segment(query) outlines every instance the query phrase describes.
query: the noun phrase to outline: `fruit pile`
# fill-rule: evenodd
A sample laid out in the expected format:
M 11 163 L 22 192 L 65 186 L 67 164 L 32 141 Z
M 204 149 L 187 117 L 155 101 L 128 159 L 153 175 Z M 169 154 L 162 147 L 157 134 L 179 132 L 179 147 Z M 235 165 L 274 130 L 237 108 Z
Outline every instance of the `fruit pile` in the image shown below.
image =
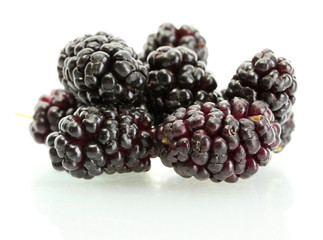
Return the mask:
M 208 53 L 206 41 L 196 28 L 185 25 L 178 28 L 171 24 L 162 24 L 156 33 L 149 35 L 143 51 L 139 56 L 135 52 L 125 41 L 111 34 L 100 32 L 94 35 L 85 35 L 70 42 L 60 52 L 57 68 L 59 79 L 64 89 L 53 90 L 49 96 L 42 96 L 38 101 L 30 128 L 31 133 L 36 142 L 47 144 L 52 165 L 56 170 L 65 171 L 74 177 L 88 179 L 105 174 L 149 171 L 151 164 L 150 159 L 158 156 L 165 166 L 174 168 L 175 172 L 186 178 L 193 176 L 200 180 L 209 179 L 214 182 L 236 182 L 240 178 L 248 178 L 257 172 L 259 166 L 267 166 L 273 152 L 279 153 L 290 141 L 292 133 L 295 127 L 292 107 L 295 103 L 295 94 L 297 86 L 294 70 L 289 61 L 284 58 L 276 58 L 272 50 L 266 49 L 255 55 L 252 60 L 243 62 L 238 68 L 225 90 L 218 91 L 216 79 L 206 68 Z

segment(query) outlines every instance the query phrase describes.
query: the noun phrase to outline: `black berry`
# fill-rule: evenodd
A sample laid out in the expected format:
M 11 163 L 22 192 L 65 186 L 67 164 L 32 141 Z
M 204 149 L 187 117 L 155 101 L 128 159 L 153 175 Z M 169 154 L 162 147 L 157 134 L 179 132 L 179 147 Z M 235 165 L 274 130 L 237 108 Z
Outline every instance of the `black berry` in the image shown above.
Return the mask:
M 180 107 L 187 107 L 193 104 L 200 104 L 207 101 L 216 101 L 221 99 L 221 94 L 213 91 L 217 88 L 217 83 L 214 77 L 210 73 L 205 70 L 205 64 L 197 59 L 197 56 L 195 52 L 185 47 L 178 47 L 174 48 L 170 47 L 159 47 L 156 51 L 152 51 L 148 56 L 149 80 L 145 92 L 147 99 L 148 110 L 151 111 L 155 117 L 157 125 L 168 115 Z
M 35 112 L 33 116 L 33 120 L 30 126 L 30 132 L 32 136 L 37 143 L 44 143 L 48 134 L 54 131 L 58 131 L 58 124 L 61 119 L 66 116 L 73 113 L 77 107 L 76 99 L 72 95 L 61 89 L 53 90 L 49 96 L 43 96 L 39 98 L 38 102 L 35 107 Z
M 100 32 L 95 35 L 86 35 L 71 42 L 61 51 L 58 63 L 58 68 L 59 78 L 66 90 L 72 94 L 81 102 L 85 104 L 100 104 L 104 103 L 111 104 L 129 104 L 135 101 L 142 91 L 147 82 L 148 73 L 141 61 L 137 60 L 137 56 L 133 50 L 123 40 L 105 32 Z
M 263 166 L 267 165 L 271 157 L 271 150 L 275 149 L 279 146 L 281 129 L 279 124 L 274 121 L 274 117 L 267 104 L 261 101 L 256 101 L 250 104 L 244 99 L 240 98 L 235 98 L 230 102 L 223 100 L 217 104 L 209 102 L 205 103 L 201 106 L 197 105 L 193 105 L 187 108 L 179 108 L 172 114 L 165 119 L 163 123 L 159 125 L 156 132 L 157 144 L 157 151 L 162 161 L 166 166 L 171 167 L 180 175 L 184 177 L 194 177 L 201 180 L 206 179 L 210 179 L 215 182 L 227 181 L 228 182 L 235 182 L 240 178 L 248 178 L 258 171 L 258 166 Z
M 291 117 L 293 114 L 292 107 L 295 103 L 295 93 L 297 89 L 297 84 L 294 69 L 289 61 L 284 58 L 276 58 L 272 50 L 266 49 L 261 52 L 256 54 L 251 61 L 247 61 L 241 64 L 229 84 L 227 89 L 224 92 L 224 98 L 231 99 L 237 96 L 247 99 L 251 103 L 257 100 L 262 100 L 268 103 L 277 121 L 282 125 L 283 125 L 290 121 Z M 284 147 L 288 142 L 283 139 L 282 145 L 280 149 Z M 293 129 L 292 127 L 288 131 L 289 139 Z
M 150 157 L 154 155 L 154 132 L 152 116 L 142 109 L 131 107 L 95 106 L 84 106 L 77 109 L 75 113 L 62 119 L 59 124 L 59 131 L 49 135 L 47 139 L 47 144 L 50 148 L 49 152 L 53 167 L 58 170 L 65 170 L 75 177 L 88 179 L 101 174 L 104 172 L 111 174 L 116 172 L 123 173 L 134 171 L 139 172 L 148 171 L 150 168 Z

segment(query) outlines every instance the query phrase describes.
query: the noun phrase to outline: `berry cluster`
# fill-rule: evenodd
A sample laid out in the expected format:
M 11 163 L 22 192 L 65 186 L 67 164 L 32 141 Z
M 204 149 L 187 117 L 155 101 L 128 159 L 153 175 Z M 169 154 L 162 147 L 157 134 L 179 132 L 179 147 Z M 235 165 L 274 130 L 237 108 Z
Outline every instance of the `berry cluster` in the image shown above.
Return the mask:
M 226 89 L 218 92 L 216 79 L 206 68 L 208 53 L 205 39 L 196 28 L 184 25 L 177 29 L 173 24 L 166 23 L 160 26 L 157 33 L 149 35 L 143 51 L 139 56 L 135 52 L 124 40 L 111 34 L 100 32 L 94 35 L 85 35 L 70 42 L 60 52 L 57 68 L 59 79 L 64 89 L 53 90 L 49 96 L 42 96 L 38 101 L 30 128 L 31 133 L 36 142 L 47 144 L 52 165 L 56 170 L 65 171 L 74 177 L 88 179 L 103 174 L 138 172 L 148 171 L 151 166 L 151 158 L 158 156 L 166 167 L 172 167 L 182 178 L 194 177 L 200 180 L 209 179 L 214 182 L 236 182 L 240 178 L 248 178 L 257 172 L 259 166 L 266 166 L 270 160 L 273 152 L 280 152 L 290 141 L 295 126 L 292 108 L 295 102 L 295 94 L 297 86 L 294 70 L 289 61 L 284 58 L 276 58 L 271 50 L 266 49 L 255 55 L 251 61 L 247 61 L 240 65 Z

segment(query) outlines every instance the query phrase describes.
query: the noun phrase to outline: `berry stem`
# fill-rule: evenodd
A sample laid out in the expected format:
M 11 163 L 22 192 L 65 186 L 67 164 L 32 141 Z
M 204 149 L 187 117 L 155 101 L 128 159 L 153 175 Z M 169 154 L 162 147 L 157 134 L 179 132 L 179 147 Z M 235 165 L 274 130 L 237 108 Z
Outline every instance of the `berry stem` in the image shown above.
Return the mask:
M 15 114 L 21 117 L 28 118 L 28 119 L 32 119 L 33 117 L 29 115 L 26 115 L 21 113 L 15 112 Z

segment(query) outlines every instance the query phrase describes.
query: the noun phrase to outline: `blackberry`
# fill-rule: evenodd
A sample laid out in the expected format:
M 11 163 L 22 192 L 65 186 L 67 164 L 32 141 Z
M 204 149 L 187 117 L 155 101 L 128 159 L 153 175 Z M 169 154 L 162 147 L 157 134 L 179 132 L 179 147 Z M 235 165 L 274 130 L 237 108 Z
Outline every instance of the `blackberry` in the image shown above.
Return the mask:
M 33 116 L 33 120 L 30 125 L 30 132 L 32 136 L 37 143 L 44 143 L 48 134 L 54 131 L 58 131 L 58 124 L 61 119 L 66 116 L 73 113 L 77 109 L 77 104 L 76 100 L 72 95 L 61 89 L 56 89 L 51 92 L 49 96 L 45 95 L 39 98 L 38 102 L 35 107 L 35 112 Z
M 187 108 L 180 108 L 164 120 L 156 130 L 157 150 L 158 155 L 166 166 L 171 167 L 180 175 L 184 177 L 194 177 L 201 180 L 206 179 L 210 179 L 215 182 L 225 181 L 228 182 L 236 182 L 239 178 L 248 178 L 258 171 L 258 166 L 263 166 L 267 165 L 271 157 L 271 150 L 276 149 L 280 142 L 280 125 L 274 121 L 274 117 L 267 104 L 262 101 L 256 101 L 250 104 L 244 99 L 236 97 L 229 102 L 225 100 L 221 101 L 217 104 L 209 102 L 205 103 L 201 106 L 197 105 L 193 105 Z
M 294 74 L 294 69 L 289 61 L 284 58 L 276 58 L 272 50 L 266 49 L 261 52 L 256 54 L 251 61 L 247 61 L 240 65 L 229 84 L 227 89 L 224 94 L 229 100 L 237 96 L 247 99 L 251 103 L 257 100 L 262 100 L 268 103 L 270 108 L 273 112 L 277 121 L 281 124 L 283 124 L 289 120 L 292 114 L 291 108 L 295 102 L 295 94 L 297 87 L 296 78 Z
M 75 177 L 88 179 L 101 174 L 105 172 L 109 174 L 115 173 L 138 172 L 148 171 L 150 168 L 150 157 L 154 156 L 154 132 L 152 116 L 142 109 L 131 107 L 97 106 L 82 106 L 76 110 L 75 114 L 64 117 L 59 123 L 59 131 L 49 135 L 47 139 L 47 144 L 50 148 L 49 152 L 53 167 L 58 170 L 65 170 Z
M 159 26 L 158 32 L 154 34 L 150 34 L 147 39 L 147 41 L 144 46 L 143 52 L 140 58 L 143 62 L 145 62 L 149 54 L 153 51 L 162 46 L 169 46 L 173 47 L 182 46 L 189 48 L 197 53 L 198 59 L 206 63 L 208 55 L 208 51 L 206 47 L 206 41 L 202 35 L 200 34 L 198 30 L 191 26 L 185 25 L 181 26 L 178 30 L 173 24 L 165 23 Z
M 72 94 L 81 102 L 85 104 L 129 104 L 135 101 L 138 95 L 140 95 L 143 88 L 146 84 L 148 75 L 147 69 L 143 65 L 141 61 L 137 60 L 137 56 L 133 50 L 123 40 L 105 32 L 100 32 L 95 35 L 86 35 L 71 42 L 61 51 L 58 63 L 58 70 L 60 82 L 64 85 L 65 89 Z
M 195 52 L 185 47 L 178 47 L 174 48 L 166 46 L 151 52 L 148 57 L 149 81 L 146 87 L 145 93 L 147 97 L 147 103 L 149 111 L 153 113 L 157 124 L 161 122 L 166 116 L 180 107 L 187 107 L 195 103 L 199 103 L 207 101 L 215 101 L 220 99 L 220 93 L 213 92 L 217 87 L 217 83 L 215 79 L 210 73 L 205 70 L 205 65 L 202 61 L 198 61 L 197 56 Z

